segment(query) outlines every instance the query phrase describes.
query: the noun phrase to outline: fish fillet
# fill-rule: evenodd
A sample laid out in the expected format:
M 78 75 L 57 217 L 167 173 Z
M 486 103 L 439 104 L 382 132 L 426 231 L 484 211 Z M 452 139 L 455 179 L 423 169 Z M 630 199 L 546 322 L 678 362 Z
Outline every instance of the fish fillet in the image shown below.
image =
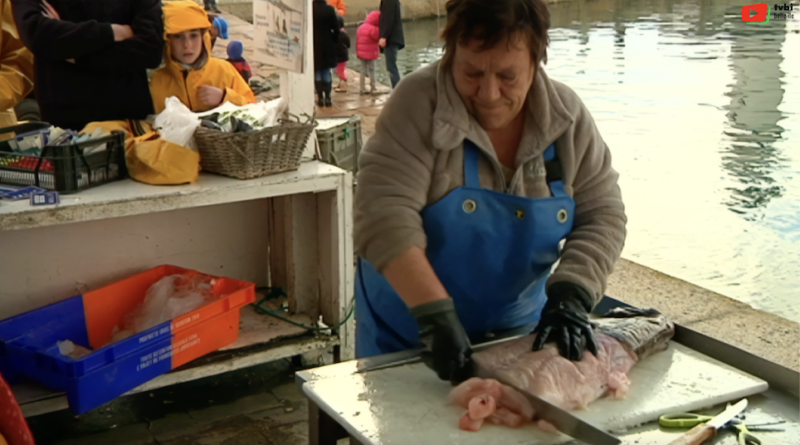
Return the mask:
M 603 318 L 594 320 L 598 352 L 597 357 L 587 351 L 580 362 L 573 362 L 561 356 L 554 343 L 548 343 L 541 351 L 531 352 L 535 334 L 503 343 L 486 350 L 473 354 L 472 358 L 484 367 L 493 370 L 498 378 L 544 399 L 566 410 L 582 409 L 598 398 L 609 396 L 623 398 L 631 385 L 627 375 L 637 361 L 666 348 L 674 332 L 674 325 L 654 310 L 613 310 Z M 511 388 L 491 379 L 471 378 L 450 391 L 450 402 L 467 409 L 460 421 L 460 429 L 478 431 L 484 421 L 511 427 L 518 427 L 535 421 L 544 430 L 555 431 L 553 426 L 536 418 L 535 412 L 524 397 Z

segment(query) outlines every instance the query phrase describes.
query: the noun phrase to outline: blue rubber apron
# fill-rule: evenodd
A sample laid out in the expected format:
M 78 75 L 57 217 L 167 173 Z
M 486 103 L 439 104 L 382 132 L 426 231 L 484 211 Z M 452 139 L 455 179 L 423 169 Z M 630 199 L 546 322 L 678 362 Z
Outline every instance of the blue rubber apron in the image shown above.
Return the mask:
M 559 257 L 559 243 L 572 231 L 575 202 L 564 190 L 554 144 L 548 147 L 544 154 L 551 197 L 531 199 L 480 188 L 478 167 L 480 151 L 471 141 L 464 141 L 465 185 L 455 189 L 438 202 L 425 208 L 421 213 L 428 242 L 427 256 L 436 274 L 453 300 L 459 318 L 471 339 L 526 325 L 536 326 L 546 299 L 545 284 L 552 266 Z M 355 287 L 356 309 L 356 356 L 360 358 L 420 347 L 417 323 L 408 308 L 386 279 L 366 259 L 358 258 Z

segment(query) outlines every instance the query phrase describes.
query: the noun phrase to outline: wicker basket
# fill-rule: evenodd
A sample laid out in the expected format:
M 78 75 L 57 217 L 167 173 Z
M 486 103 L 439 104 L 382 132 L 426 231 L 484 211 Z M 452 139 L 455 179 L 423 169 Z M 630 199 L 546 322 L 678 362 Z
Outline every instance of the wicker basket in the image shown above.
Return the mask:
M 258 130 L 238 133 L 227 133 L 198 126 L 194 136 L 201 158 L 201 170 L 240 179 L 250 179 L 284 171 L 296 170 L 299 166 L 301 157 L 316 123 L 313 116 L 307 116 L 306 122 L 300 122 L 300 118 L 290 115 L 295 120 L 279 119 L 279 125 Z

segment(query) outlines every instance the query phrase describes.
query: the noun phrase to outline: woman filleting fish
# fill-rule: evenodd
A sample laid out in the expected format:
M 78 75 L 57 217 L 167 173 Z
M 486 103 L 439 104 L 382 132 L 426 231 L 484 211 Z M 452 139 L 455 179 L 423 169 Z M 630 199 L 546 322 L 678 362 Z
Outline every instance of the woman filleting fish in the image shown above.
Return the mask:
M 584 104 L 571 88 L 547 76 L 543 67 L 547 57 L 549 16 L 545 0 L 450 0 L 447 4 L 447 22 L 442 34 L 446 46 L 443 58 L 408 75 L 393 92 L 378 119 L 375 132 L 360 154 L 354 233 L 358 259 L 356 282 L 357 325 L 356 354 L 360 358 L 427 345 L 425 361 L 441 378 L 459 384 L 470 377 L 471 344 L 503 336 L 537 333 L 529 348 L 537 352 L 550 342 L 566 360 L 580 361 L 587 352 L 598 356 L 598 344 L 587 316 L 604 293 L 606 282 L 624 244 L 626 217 L 610 153 Z

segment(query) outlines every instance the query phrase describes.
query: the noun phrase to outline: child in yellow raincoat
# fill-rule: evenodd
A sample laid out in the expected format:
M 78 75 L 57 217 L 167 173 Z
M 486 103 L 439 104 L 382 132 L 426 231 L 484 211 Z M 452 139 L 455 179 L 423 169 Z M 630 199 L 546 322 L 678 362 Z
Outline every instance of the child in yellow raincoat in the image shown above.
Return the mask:
M 25 99 L 25 98 L 33 89 L 34 70 L 33 55 L 23 44 L 19 36 L 13 16 L 10 2 L 6 0 L 0 0 L 0 18 L 2 25 L 0 32 L 0 128 L 10 127 L 17 123 L 13 108 Z M 14 136 L 10 133 L 0 136 L 0 140 L 5 140 Z
M 166 48 L 164 54 L 165 66 L 154 73 L 151 80 L 151 94 L 153 98 L 156 114 L 165 110 L 165 99 L 174 96 L 194 112 L 208 111 L 226 102 L 242 106 L 256 101 L 252 91 L 233 66 L 224 60 L 212 57 L 209 29 L 212 25 L 202 7 L 190 0 L 177 0 L 163 3 Z

